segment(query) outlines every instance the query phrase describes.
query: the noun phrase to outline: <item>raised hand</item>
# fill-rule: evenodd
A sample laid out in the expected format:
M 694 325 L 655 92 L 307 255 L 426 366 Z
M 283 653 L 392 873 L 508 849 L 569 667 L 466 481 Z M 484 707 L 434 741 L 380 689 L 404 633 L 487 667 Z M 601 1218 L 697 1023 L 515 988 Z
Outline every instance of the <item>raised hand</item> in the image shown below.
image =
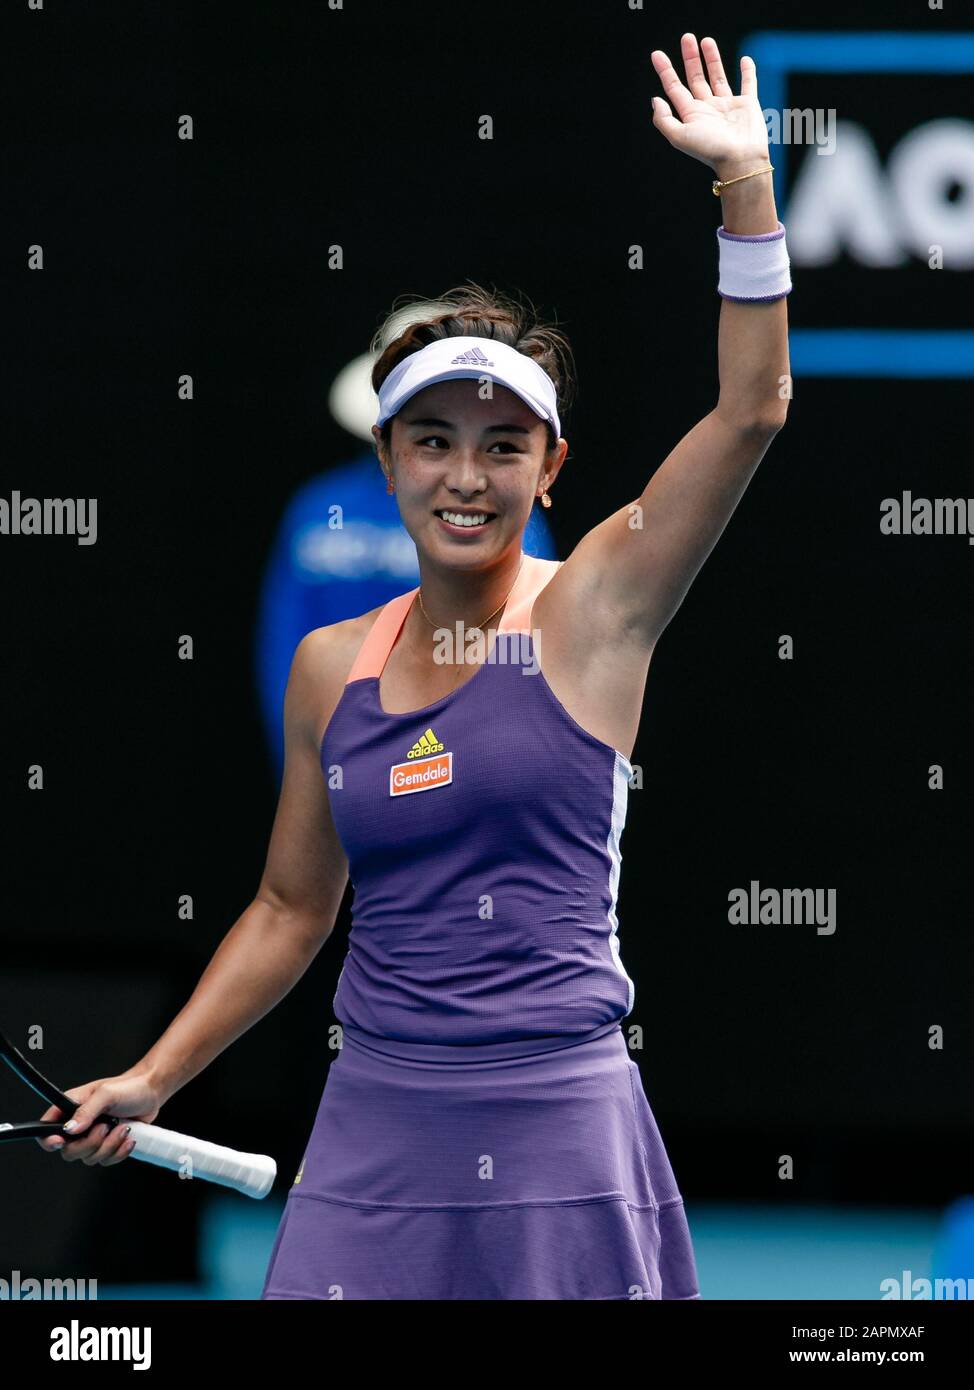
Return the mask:
M 767 127 L 758 101 L 756 67 L 748 55 L 741 58 L 741 93 L 735 96 L 725 76 L 717 44 L 707 36 L 701 42 L 707 69 L 705 73 L 695 36 L 689 32 L 681 37 L 681 50 L 688 84 L 684 85 L 664 51 L 653 50 L 652 60 L 667 99 L 653 97 L 653 123 L 674 147 L 710 166 L 721 178 L 740 169 L 743 173 L 768 162 Z

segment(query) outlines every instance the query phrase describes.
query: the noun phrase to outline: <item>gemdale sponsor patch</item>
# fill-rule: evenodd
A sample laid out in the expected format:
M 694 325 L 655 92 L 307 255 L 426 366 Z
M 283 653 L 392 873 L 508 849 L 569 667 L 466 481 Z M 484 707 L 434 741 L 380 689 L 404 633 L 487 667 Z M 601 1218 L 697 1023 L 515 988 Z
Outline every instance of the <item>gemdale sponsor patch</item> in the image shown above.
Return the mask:
M 393 765 L 390 769 L 390 796 L 396 796 L 434 789 L 452 782 L 452 751 L 444 751 L 444 745 L 429 727 L 406 755 L 407 760 Z

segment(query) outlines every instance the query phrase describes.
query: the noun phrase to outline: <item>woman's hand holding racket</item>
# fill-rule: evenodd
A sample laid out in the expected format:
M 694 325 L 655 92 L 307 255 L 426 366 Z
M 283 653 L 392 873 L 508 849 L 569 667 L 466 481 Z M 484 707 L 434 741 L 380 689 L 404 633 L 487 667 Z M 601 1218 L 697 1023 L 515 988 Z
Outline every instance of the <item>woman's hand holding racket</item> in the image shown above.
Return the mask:
M 149 1124 L 157 1117 L 164 1099 L 145 1074 L 133 1070 L 117 1076 L 93 1081 L 63 1092 L 68 1098 L 80 1104 L 69 1123 L 80 1137 L 67 1141 L 57 1136 L 35 1140 L 44 1150 L 60 1152 L 66 1162 L 80 1161 L 89 1166 L 111 1166 L 121 1162 L 131 1154 L 137 1143 L 123 1122 L 111 1127 L 100 1120 L 91 1128 L 93 1121 L 108 1114 L 121 1120 L 131 1117 Z M 39 1119 L 45 1122 L 62 1120 L 64 1112 L 52 1104 Z
M 264 1154 L 242 1152 L 205 1140 L 166 1129 L 152 1123 L 167 1097 L 143 1070 L 133 1069 L 118 1076 L 93 1081 L 69 1091 L 59 1090 L 0 1030 L 0 1059 L 26 1086 L 49 1102 L 49 1108 L 38 1121 L 0 1122 L 0 1146 L 33 1138 L 49 1151 L 59 1149 L 66 1161 L 79 1160 L 89 1166 L 111 1166 L 130 1156 L 177 1173 L 184 1178 L 198 1177 L 260 1200 L 271 1190 L 276 1174 L 275 1160 Z M 77 1138 L 66 1131 L 73 1119 Z

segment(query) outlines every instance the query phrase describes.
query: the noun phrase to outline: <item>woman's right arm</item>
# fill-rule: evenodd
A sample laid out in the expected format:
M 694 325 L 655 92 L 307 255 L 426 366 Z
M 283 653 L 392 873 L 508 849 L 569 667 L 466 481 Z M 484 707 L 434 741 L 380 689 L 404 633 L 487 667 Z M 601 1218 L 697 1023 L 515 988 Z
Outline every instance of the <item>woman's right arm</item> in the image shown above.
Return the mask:
M 325 780 L 319 759 L 319 737 L 340 697 L 361 631 L 356 621 L 317 629 L 304 637 L 295 651 L 285 698 L 285 761 L 282 786 L 264 870 L 255 898 L 224 937 L 187 1003 L 153 1047 L 127 1073 L 87 1084 L 65 1094 L 83 1102 L 74 1117 L 81 1132 L 101 1113 L 153 1121 L 166 1101 L 279 1002 L 299 980 L 333 929 L 348 878 L 348 866 L 331 817 Z M 62 1148 L 64 1159 L 93 1165 L 120 1161 L 130 1153 L 122 1124 L 107 1132 L 103 1125 Z M 43 1148 L 61 1148 L 64 1141 L 43 1139 Z M 41 1118 L 58 1119 L 62 1113 L 54 1106 Z

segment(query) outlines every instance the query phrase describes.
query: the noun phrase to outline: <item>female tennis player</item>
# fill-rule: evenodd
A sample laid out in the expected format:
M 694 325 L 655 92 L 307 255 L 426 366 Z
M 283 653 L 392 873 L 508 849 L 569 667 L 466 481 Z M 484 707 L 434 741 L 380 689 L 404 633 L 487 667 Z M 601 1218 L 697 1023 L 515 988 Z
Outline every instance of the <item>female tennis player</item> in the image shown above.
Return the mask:
M 222 942 L 189 1002 L 148 1055 L 128 1073 L 77 1088 L 79 1134 L 102 1112 L 154 1120 L 162 1103 L 280 1000 L 301 976 L 331 931 L 349 875 L 354 886 L 353 925 L 334 1003 L 343 1034 L 273 1248 L 263 1299 L 693 1299 L 701 1297 L 683 1200 L 621 1028 L 635 997 L 619 953 L 616 908 L 630 763 L 651 655 L 786 416 L 788 261 L 775 206 L 754 62 L 741 58 L 741 95 L 731 93 L 714 40 L 682 37 L 685 86 L 662 51 L 651 55 L 668 100 L 654 100 L 654 125 L 673 146 L 713 168 L 724 210 L 719 245 L 719 401 L 658 467 L 638 499 L 592 527 L 563 563 L 525 556 L 521 540 L 536 497 L 547 507 L 568 449 L 559 420 L 572 386 L 566 339 L 514 301 L 471 285 L 454 290 L 402 331 L 377 334 L 375 451 L 418 553 L 421 585 L 368 614 L 309 632 L 296 649 L 285 702 L 286 766 L 264 874 L 256 897 Z M 64 1158 L 109 1166 L 131 1151 L 122 1134 L 97 1130 L 67 1144 Z

